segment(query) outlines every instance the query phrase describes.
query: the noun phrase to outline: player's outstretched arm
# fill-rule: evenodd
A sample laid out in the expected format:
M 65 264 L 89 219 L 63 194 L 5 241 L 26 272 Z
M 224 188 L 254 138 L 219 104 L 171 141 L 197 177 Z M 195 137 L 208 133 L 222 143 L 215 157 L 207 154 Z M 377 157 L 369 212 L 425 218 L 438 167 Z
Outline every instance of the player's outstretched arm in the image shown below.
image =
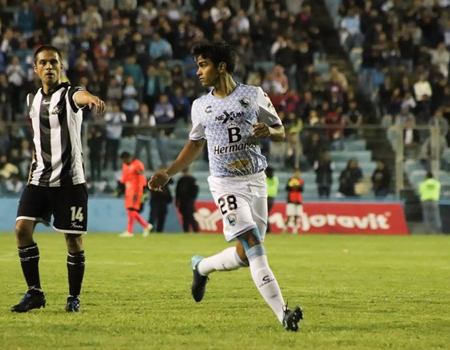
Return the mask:
M 77 105 L 81 107 L 87 105 L 89 109 L 96 108 L 96 113 L 99 114 L 104 112 L 105 108 L 105 103 L 98 97 L 93 95 L 87 91 L 82 91 L 75 93 L 73 98 Z
M 177 158 L 167 169 L 156 172 L 151 178 L 148 183 L 149 188 L 156 191 L 161 191 L 163 186 L 168 182 L 171 177 L 189 166 L 200 154 L 203 148 L 205 143 L 204 138 L 199 140 L 189 140 L 180 153 Z

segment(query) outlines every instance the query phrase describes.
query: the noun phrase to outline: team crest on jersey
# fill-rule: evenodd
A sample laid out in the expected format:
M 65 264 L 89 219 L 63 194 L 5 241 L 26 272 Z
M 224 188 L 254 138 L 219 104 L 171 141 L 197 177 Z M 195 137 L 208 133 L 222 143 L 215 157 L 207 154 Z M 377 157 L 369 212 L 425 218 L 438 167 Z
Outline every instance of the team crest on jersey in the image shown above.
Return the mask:
M 248 107 L 248 106 L 250 103 L 250 99 L 247 97 L 243 97 L 240 101 L 239 99 L 240 104 L 244 107 Z
M 235 226 L 237 221 L 236 215 L 232 213 L 233 214 L 229 214 L 226 219 L 227 219 L 227 221 L 230 226 Z
M 59 114 L 60 112 L 60 108 L 58 105 L 54 107 L 52 111 L 52 114 Z

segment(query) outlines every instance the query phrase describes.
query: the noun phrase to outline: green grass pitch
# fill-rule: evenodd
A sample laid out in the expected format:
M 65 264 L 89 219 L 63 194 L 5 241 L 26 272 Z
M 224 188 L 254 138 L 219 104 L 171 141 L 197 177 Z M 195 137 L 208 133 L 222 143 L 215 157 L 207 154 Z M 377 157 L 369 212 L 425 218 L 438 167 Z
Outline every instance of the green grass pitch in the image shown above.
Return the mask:
M 259 349 L 450 349 L 450 237 L 428 236 L 387 237 L 320 235 L 288 235 L 268 236 L 266 246 L 270 263 L 285 297 L 291 305 L 301 304 L 306 316 L 300 333 L 285 332 L 254 286 L 248 269 L 213 274 L 207 288 L 205 299 L 197 305 L 190 296 L 191 273 L 188 262 L 192 254 L 212 255 L 228 246 L 221 235 L 152 235 L 145 239 L 138 235 L 131 239 L 121 239 L 112 234 L 89 234 L 85 238 L 87 264 L 82 294 L 82 314 L 66 314 L 63 310 L 67 293 L 66 256 L 64 239 L 59 233 L 47 234 L 36 234 L 41 254 L 41 278 L 47 299 L 47 307 L 27 314 L 12 314 L 8 309 L 21 299 L 18 293 L 26 290 L 19 263 L 13 234 L 0 234 L 0 349 L 46 350 L 55 349 Z

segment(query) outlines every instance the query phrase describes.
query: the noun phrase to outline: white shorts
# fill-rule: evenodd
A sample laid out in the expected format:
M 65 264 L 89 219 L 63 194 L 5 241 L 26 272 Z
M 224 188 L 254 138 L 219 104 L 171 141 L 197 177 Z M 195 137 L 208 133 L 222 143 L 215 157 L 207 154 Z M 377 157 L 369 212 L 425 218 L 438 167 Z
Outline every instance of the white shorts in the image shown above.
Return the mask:
M 301 216 L 303 212 L 303 209 L 302 204 L 292 203 L 287 203 L 286 208 L 286 215 L 289 216 Z
M 261 240 L 264 241 L 267 224 L 267 190 L 264 171 L 254 175 L 222 178 L 209 175 L 208 179 L 210 190 L 216 204 L 219 208 L 222 214 L 225 239 L 230 242 L 235 239 L 240 235 L 252 229 L 257 228 L 261 236 Z

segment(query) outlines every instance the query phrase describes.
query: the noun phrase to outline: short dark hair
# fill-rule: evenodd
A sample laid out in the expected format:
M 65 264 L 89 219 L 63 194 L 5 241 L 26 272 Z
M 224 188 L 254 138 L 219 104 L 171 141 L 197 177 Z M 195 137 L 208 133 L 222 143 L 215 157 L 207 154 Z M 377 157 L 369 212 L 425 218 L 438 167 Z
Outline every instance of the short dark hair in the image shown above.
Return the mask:
M 212 43 L 201 43 L 196 45 L 192 50 L 192 54 L 196 60 L 200 56 L 206 59 L 210 59 L 216 68 L 223 61 L 226 65 L 226 69 L 229 74 L 233 73 L 236 65 L 236 53 L 232 47 L 228 43 L 224 42 L 216 42 Z
M 125 151 L 121 153 L 120 158 L 121 159 L 129 158 L 131 157 L 131 153 L 130 153 L 126 151 Z
M 55 52 L 59 56 L 60 60 L 62 60 L 62 56 L 59 50 L 59 49 L 52 45 L 42 45 L 35 51 L 34 58 L 34 63 L 36 64 L 37 57 L 40 52 L 45 51 L 51 51 Z
M 432 172 L 427 172 L 426 176 L 428 178 L 426 179 L 433 178 L 433 176 Z

